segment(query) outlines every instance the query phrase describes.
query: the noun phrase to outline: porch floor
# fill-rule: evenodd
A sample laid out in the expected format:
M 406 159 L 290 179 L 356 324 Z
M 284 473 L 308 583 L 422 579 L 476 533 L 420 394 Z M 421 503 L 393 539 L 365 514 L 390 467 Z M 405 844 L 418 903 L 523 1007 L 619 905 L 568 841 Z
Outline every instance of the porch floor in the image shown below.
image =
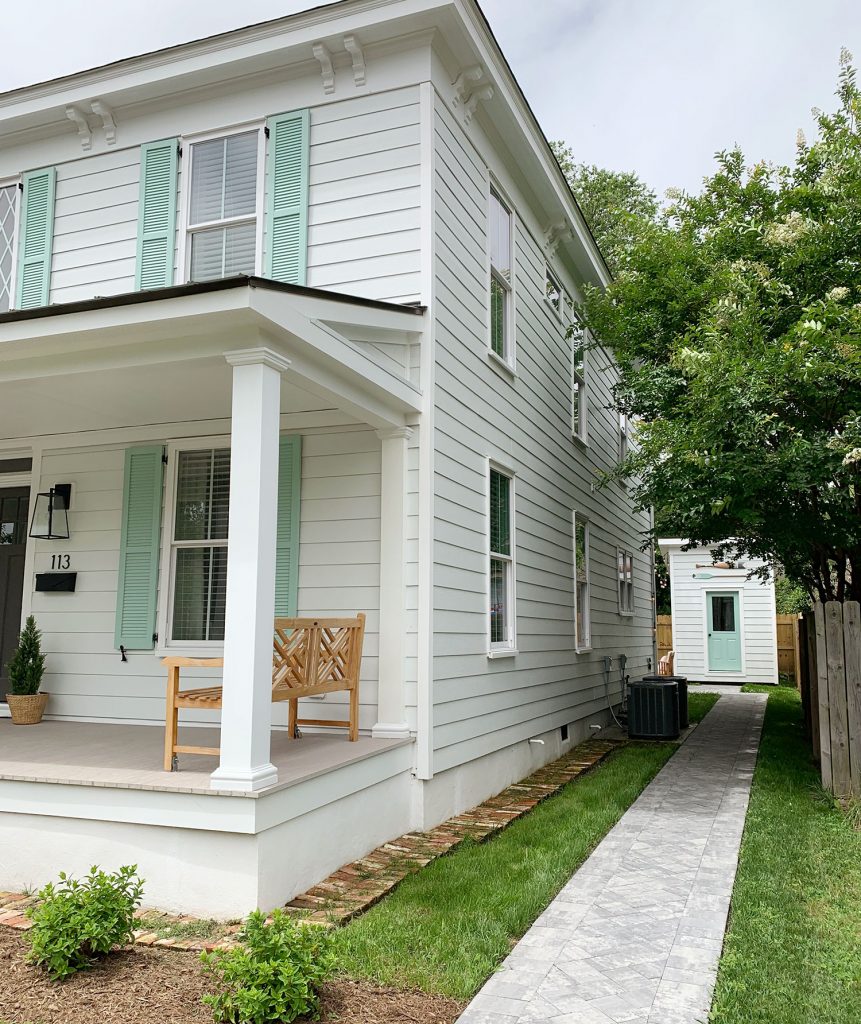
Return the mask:
M 0 720 L 0 780 L 8 780 L 176 792 L 256 798 L 349 765 L 413 741 L 361 738 L 350 743 L 343 733 L 305 733 L 301 739 L 291 740 L 286 731 L 272 731 L 271 760 L 278 770 L 277 784 L 254 793 L 241 793 L 213 788 L 209 775 L 219 765 L 217 757 L 185 754 L 179 756 L 180 771 L 171 773 L 162 771 L 164 731 L 157 726 L 45 721 L 37 726 L 14 726 L 7 717 Z M 180 743 L 217 746 L 219 741 L 219 729 L 179 727 Z

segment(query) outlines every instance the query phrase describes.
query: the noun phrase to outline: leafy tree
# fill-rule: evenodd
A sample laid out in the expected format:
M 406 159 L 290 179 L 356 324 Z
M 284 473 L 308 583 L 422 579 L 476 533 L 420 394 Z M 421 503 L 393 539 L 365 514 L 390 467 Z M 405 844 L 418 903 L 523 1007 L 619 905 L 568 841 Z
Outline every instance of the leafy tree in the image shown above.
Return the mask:
M 777 614 L 797 614 L 810 608 L 810 598 L 803 588 L 786 577 L 782 573 L 778 573 L 775 578 L 775 597 Z
M 623 468 L 639 506 L 659 508 L 663 528 L 709 546 L 734 537 L 722 550 L 728 557 L 757 556 L 782 564 L 787 576 L 819 599 L 861 599 L 861 237 L 861 99 L 849 53 L 842 53 L 837 108 L 834 114 L 818 113 L 818 136 L 810 146 L 800 136 L 794 167 L 774 167 L 761 162 L 748 170 L 739 149 L 717 154 L 718 169 L 698 195 L 679 193 L 654 223 L 642 223 L 613 284 L 604 292 L 589 290 L 582 313 L 596 340 L 614 351 L 621 368 L 619 406 L 640 419 L 636 445 Z
M 613 171 L 577 162 L 571 149 L 560 142 L 552 142 L 551 146 L 570 187 L 611 270 L 615 273 L 638 237 L 642 225 L 654 220 L 658 210 L 656 194 L 633 173 Z

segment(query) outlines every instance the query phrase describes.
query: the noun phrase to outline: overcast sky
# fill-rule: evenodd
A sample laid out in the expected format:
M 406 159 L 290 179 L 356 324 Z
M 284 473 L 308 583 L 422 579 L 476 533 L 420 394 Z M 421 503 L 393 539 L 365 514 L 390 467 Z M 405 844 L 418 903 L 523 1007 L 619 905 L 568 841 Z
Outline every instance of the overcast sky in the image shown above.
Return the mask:
M 547 136 L 570 143 L 578 159 L 616 169 L 635 171 L 661 193 L 671 185 L 694 189 L 712 167 L 714 151 L 739 143 L 749 160 L 791 161 L 798 127 L 812 135 L 811 106 L 832 109 L 840 46 L 847 46 L 861 63 L 861 0 L 484 0 L 483 8 Z M 0 91 L 313 6 L 311 0 L 117 0 L 39 0 L 39 32 L 28 18 L 5 18 Z

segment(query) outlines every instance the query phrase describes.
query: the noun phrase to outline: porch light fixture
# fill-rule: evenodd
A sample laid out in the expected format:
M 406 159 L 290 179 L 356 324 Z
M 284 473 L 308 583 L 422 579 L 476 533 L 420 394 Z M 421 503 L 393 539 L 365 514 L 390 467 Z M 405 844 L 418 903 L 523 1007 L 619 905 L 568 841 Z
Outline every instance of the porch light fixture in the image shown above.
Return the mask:
M 37 494 L 29 534 L 30 538 L 48 540 L 64 540 L 70 537 L 68 518 L 68 510 L 71 493 L 71 484 L 56 484 L 48 492 Z

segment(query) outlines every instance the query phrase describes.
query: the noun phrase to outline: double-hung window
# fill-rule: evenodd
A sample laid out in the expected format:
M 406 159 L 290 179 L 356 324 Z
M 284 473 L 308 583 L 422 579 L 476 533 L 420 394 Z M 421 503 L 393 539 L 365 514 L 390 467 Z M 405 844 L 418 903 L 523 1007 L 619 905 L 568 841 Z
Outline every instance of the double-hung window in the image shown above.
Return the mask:
M 572 432 L 575 437 L 585 441 L 587 437 L 588 403 L 586 333 L 580 321 L 575 318 L 569 329 L 571 348 L 572 380 Z
M 240 274 L 253 275 L 258 272 L 260 227 L 262 214 L 259 175 L 262 161 L 260 152 L 262 131 L 256 129 L 190 143 L 190 177 L 187 192 L 186 245 L 187 278 L 192 281 L 205 281 Z
M 575 645 L 577 650 L 587 650 L 591 645 L 590 585 L 589 562 L 589 526 L 585 519 L 574 513 L 574 568 L 575 588 L 574 592 L 575 610 Z
M 170 639 L 174 641 L 221 642 L 224 638 L 230 474 L 230 451 L 227 447 L 179 451 L 176 456 L 171 547 L 171 589 Z
M 512 228 L 513 220 L 511 211 L 493 187 L 490 194 L 490 349 L 498 357 L 512 366 L 514 361 L 513 338 L 512 294 L 513 284 L 512 257 Z
M 17 183 L 0 184 L 0 313 L 11 310 L 13 302 L 13 284 L 16 231 L 19 189 Z
M 617 553 L 618 593 L 619 613 L 626 615 L 634 614 L 633 568 L 633 552 L 619 549 Z
M 489 641 L 491 653 L 498 651 L 513 650 L 515 646 L 515 572 L 513 531 L 513 480 L 511 476 L 491 467 L 489 471 Z
M 563 289 L 558 279 L 549 268 L 546 268 L 545 285 L 545 299 L 560 319 L 563 315 Z
M 618 453 L 620 463 L 626 459 L 629 452 L 629 419 L 626 413 L 620 411 L 618 423 L 619 436 Z

